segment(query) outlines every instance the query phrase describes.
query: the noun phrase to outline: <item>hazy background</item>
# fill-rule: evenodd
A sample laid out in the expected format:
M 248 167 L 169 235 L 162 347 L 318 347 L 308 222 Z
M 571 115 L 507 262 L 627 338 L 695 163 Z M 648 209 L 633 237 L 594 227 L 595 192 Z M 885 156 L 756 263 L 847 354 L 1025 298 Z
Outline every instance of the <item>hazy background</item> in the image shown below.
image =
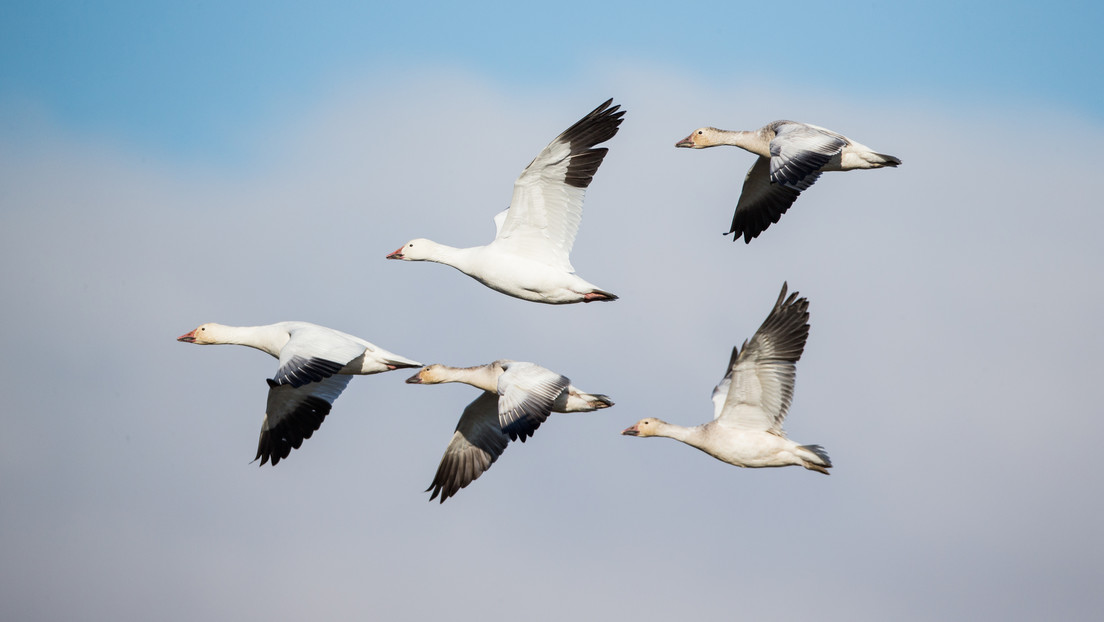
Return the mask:
M 1086 619 L 1100 613 L 1104 507 L 1099 461 L 1104 248 L 1097 186 L 1104 126 L 1104 11 L 1096 3 L 925 3 L 914 8 L 883 3 L 607 3 L 408 5 L 361 3 L 13 3 L 0 7 L 0 282 L 3 293 L 0 372 L 0 617 L 11 620 L 529 619 Z M 441 507 L 424 493 L 461 410 L 476 394 L 469 386 L 405 386 L 406 371 L 354 379 L 319 432 L 276 468 L 251 466 L 274 360 L 247 347 L 202 348 L 173 341 L 202 322 L 253 325 L 293 319 L 324 323 L 426 363 L 474 365 L 502 357 L 538 362 L 617 402 L 598 414 L 554 415 L 527 444 L 513 444 L 488 473 Z M 550 139 L 611 95 L 629 111 L 590 190 L 572 260 L 582 277 L 621 296 L 617 303 L 552 307 L 507 298 L 444 266 L 387 262 L 383 256 L 414 236 L 465 247 L 488 242 L 516 175 Z M 836 465 L 830 478 L 797 468 L 743 471 L 673 441 L 620 437 L 620 430 L 647 415 L 690 426 L 711 418 L 710 394 L 735 345 L 754 333 L 785 281 L 811 299 L 812 327 L 786 429 L 794 440 L 825 445 Z M 826 175 L 750 247 L 724 237 L 751 155 L 737 149 L 675 150 L 672 144 L 700 125 L 751 130 L 780 117 L 816 123 L 904 160 L 900 169 Z

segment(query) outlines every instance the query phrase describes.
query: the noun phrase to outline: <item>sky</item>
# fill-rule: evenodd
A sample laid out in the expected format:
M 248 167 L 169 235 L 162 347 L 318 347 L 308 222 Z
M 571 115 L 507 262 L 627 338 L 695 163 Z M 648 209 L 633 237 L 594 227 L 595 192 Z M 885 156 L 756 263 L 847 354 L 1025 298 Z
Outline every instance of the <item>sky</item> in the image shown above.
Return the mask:
M 1104 497 L 1095 452 L 1104 431 L 1095 385 L 1104 370 L 1102 213 L 1093 187 L 1104 131 L 1103 10 L 1093 3 L 804 3 L 609 3 L 414 5 L 349 3 L 12 2 L 0 7 L 0 253 L 2 273 L 0 493 L 0 617 L 6 619 L 530 619 L 765 619 L 796 613 L 825 620 L 1084 619 L 1099 611 Z M 461 385 L 411 386 L 404 371 L 354 378 L 317 434 L 275 468 L 251 464 L 275 360 L 247 347 L 196 347 L 174 339 L 203 322 L 255 325 L 294 319 L 329 325 L 421 362 L 468 366 L 505 358 L 536 362 L 617 403 L 597 413 L 553 415 L 526 444 L 512 444 L 489 472 L 441 506 L 424 492 L 473 388 Z M 508 298 L 445 266 L 385 261 L 384 255 L 416 236 L 464 247 L 488 242 L 518 173 L 551 138 L 610 96 L 628 111 L 590 188 L 571 261 L 582 277 L 622 297 L 611 303 L 551 307 Z M 784 281 L 810 299 L 811 327 L 786 428 L 791 439 L 824 445 L 835 465 L 829 478 L 803 469 L 739 469 L 669 439 L 633 439 L 618 432 L 646 415 L 689 426 L 707 421 L 730 351 L 761 324 Z M 784 117 L 825 126 L 904 161 L 898 169 L 826 174 L 750 246 L 724 238 L 751 155 L 737 149 L 681 150 L 672 145 L 701 125 L 750 130 Z

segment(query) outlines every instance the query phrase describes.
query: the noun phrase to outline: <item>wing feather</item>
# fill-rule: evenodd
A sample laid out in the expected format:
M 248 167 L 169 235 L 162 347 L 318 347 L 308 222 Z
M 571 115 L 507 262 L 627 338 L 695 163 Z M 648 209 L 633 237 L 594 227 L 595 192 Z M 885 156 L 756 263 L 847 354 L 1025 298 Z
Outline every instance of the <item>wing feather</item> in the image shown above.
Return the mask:
M 775 136 L 770 143 L 770 182 L 801 192 L 812 185 L 819 177 L 822 168 L 850 142 L 845 137 L 825 129 L 801 123 L 789 122 L 777 122 L 775 126 Z
M 454 434 L 443 455 L 433 480 L 427 492 L 432 490 L 431 501 L 439 496 L 441 504 L 487 471 L 507 447 L 509 440 L 500 428 L 498 417 L 498 394 L 482 391 L 479 396 L 466 407 L 458 423 Z
M 737 240 L 742 236 L 747 244 L 772 224 L 777 222 L 796 200 L 801 192 L 787 186 L 771 183 L 769 173 L 771 160 L 759 156 L 747 172 L 729 232 L 735 234 L 733 240 Z
M 715 398 L 725 381 L 729 383 L 720 412 L 714 415 L 721 425 L 767 431 L 782 435 L 782 425 L 792 400 L 796 371 L 796 363 L 802 355 L 809 332 L 808 300 L 795 292 L 786 298 L 787 284 L 784 283 L 780 294 L 771 312 L 750 340 L 746 340 L 730 361 L 730 371 L 714 391 Z
M 289 330 L 290 338 L 280 351 L 279 364 L 274 380 L 281 384 L 289 384 L 296 388 L 312 382 L 318 382 L 335 374 L 351 361 L 365 352 L 368 347 L 352 336 L 324 327 L 311 324 L 302 323 Z
M 265 417 L 262 424 L 256 457 L 262 466 L 269 461 L 274 466 L 282 459 L 287 458 L 293 448 L 297 449 L 319 428 L 330 411 L 333 403 L 349 383 L 352 377 L 348 375 L 334 375 L 316 382 L 300 385 L 284 384 L 268 379 L 269 389 Z
M 499 227 L 495 242 L 513 252 L 573 273 L 569 257 L 580 223 L 585 192 L 608 150 L 593 147 L 612 138 L 617 132 L 625 112 L 612 104 L 611 98 L 563 132 L 539 153 L 515 181 L 512 199 L 505 219 Z
M 566 377 L 535 364 L 526 362 L 508 362 L 503 364 L 504 371 L 498 381 L 499 407 L 499 421 L 501 429 L 513 440 L 524 440 L 532 435 L 551 413 L 554 402 L 569 386 L 570 382 Z

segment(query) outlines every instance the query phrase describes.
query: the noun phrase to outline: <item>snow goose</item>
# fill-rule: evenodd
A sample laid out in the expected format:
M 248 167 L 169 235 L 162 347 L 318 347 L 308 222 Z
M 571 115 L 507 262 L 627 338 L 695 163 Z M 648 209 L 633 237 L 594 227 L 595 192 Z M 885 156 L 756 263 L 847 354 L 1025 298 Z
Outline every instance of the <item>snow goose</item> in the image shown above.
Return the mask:
M 270 460 L 273 466 L 288 456 L 292 448 L 297 448 L 319 428 L 335 400 L 345 388 L 353 375 L 375 374 L 400 368 L 420 367 L 421 363 L 396 355 L 355 336 L 306 322 L 289 321 L 264 326 L 236 327 L 208 322 L 179 337 L 178 341 L 200 344 L 236 344 L 256 348 L 279 359 L 279 366 L 273 379 L 268 379 L 269 390 L 265 417 L 262 425 L 256 458 L 262 466 Z
M 753 468 L 796 465 L 826 474 L 832 465 L 827 453 L 818 445 L 800 445 L 786 438 L 782 425 L 792 400 L 796 363 L 802 354 L 809 332 L 808 301 L 795 292 L 786 299 L 787 286 L 784 284 L 775 306 L 750 341 L 745 341 L 742 348 L 733 348 L 726 375 L 713 391 L 714 421 L 690 428 L 668 423 L 656 418 L 645 418 L 623 431 L 623 435 L 644 437 L 663 436 L 679 440 L 729 464 Z
M 743 235 L 746 244 L 780 218 L 796 200 L 799 194 L 813 184 L 822 172 L 899 166 L 901 160 L 893 156 L 873 152 L 869 148 L 835 132 L 809 124 L 783 120 L 771 123 L 755 131 L 731 131 L 708 127 L 698 129 L 674 146 L 699 149 L 721 145 L 737 146 L 759 156 L 747 172 L 729 232 L 734 234 L 734 241 Z
M 439 496 L 441 503 L 478 478 L 502 454 L 510 440 L 526 440 L 552 412 L 587 412 L 612 406 L 613 402 L 605 395 L 584 393 L 571 385 L 568 378 L 533 363 L 498 360 L 485 365 L 467 368 L 457 368 L 436 364 L 425 367 L 406 381 L 412 384 L 465 383 L 482 390 L 481 394 L 465 408 L 428 491 L 433 490 L 430 501 Z
M 491 288 L 508 295 L 530 301 L 551 304 L 617 300 L 617 296 L 594 285 L 576 275 L 568 258 L 579 227 L 585 192 L 608 150 L 593 147 L 612 138 L 617 132 L 624 114 L 610 99 L 563 132 L 538 154 L 515 181 L 510 207 L 495 218 L 497 230 L 495 239 L 488 245 L 469 248 L 454 248 L 424 239 L 414 239 L 386 257 L 408 261 L 431 261 L 452 266 Z

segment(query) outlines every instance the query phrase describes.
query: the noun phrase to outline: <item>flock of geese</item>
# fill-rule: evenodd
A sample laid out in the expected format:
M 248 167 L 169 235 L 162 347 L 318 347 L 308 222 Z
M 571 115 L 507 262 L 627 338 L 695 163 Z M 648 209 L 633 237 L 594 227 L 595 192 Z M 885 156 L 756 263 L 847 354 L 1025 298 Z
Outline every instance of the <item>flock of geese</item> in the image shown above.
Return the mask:
M 552 412 L 589 412 L 614 405 L 608 396 L 579 391 L 567 377 L 535 364 L 505 359 L 467 368 L 423 364 L 388 351 L 358 337 L 315 324 L 292 321 L 263 326 L 237 327 L 206 323 L 179 337 L 178 341 L 200 344 L 236 344 L 256 348 L 279 359 L 277 371 L 271 379 L 256 457 L 262 465 L 285 459 L 318 429 L 353 375 L 368 375 L 405 368 L 420 368 L 406 382 L 411 384 L 466 383 L 481 392 L 463 411 L 428 491 L 443 502 L 486 472 L 511 442 L 531 437 Z M 562 133 L 538 154 L 515 181 L 510 207 L 495 217 L 497 234 L 488 245 L 457 249 L 425 239 L 414 239 L 387 255 L 387 259 L 448 264 L 496 291 L 528 301 L 555 304 L 618 300 L 616 295 L 577 276 L 569 258 L 581 218 L 584 195 L 608 150 L 597 146 L 616 135 L 625 113 L 609 99 Z M 754 335 L 733 351 L 724 376 L 713 392 L 714 420 L 689 428 L 645 417 L 621 433 L 629 436 L 674 438 L 727 463 L 747 468 L 799 466 L 828 475 L 832 463 L 822 446 L 798 444 L 785 436 L 782 425 L 792 400 L 796 366 L 809 335 L 808 299 L 788 293 L 785 282 L 773 307 Z M 874 151 L 837 133 L 816 126 L 789 121 L 775 121 L 756 131 L 729 131 L 703 126 L 674 146 L 697 149 L 722 145 L 738 146 L 758 156 L 746 176 L 729 232 L 749 243 L 777 220 L 823 172 L 898 166 L 900 159 Z

